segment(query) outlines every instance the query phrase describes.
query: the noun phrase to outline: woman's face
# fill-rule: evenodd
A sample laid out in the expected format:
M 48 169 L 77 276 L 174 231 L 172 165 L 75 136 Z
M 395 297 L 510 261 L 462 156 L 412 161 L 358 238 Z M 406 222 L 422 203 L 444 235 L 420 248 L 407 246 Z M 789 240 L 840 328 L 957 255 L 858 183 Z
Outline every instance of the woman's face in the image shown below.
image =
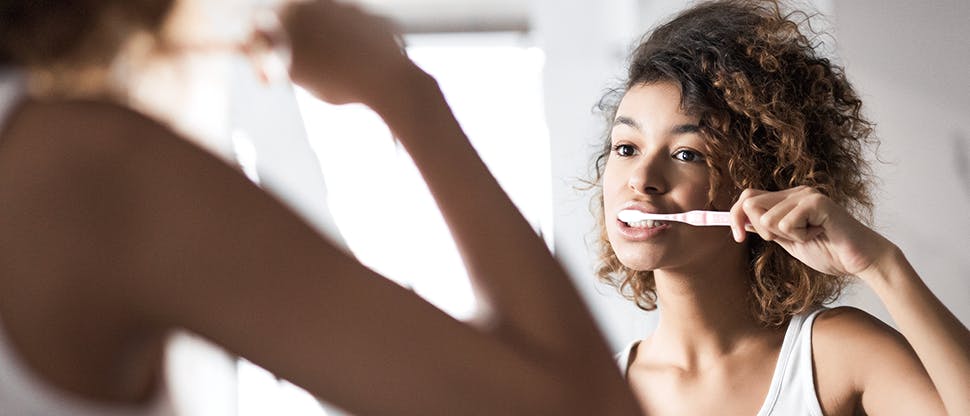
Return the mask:
M 628 209 L 651 213 L 675 213 L 708 208 L 709 170 L 706 161 L 706 142 L 699 129 L 699 117 L 685 113 L 680 106 L 681 95 L 679 85 L 667 82 L 636 85 L 625 94 L 619 105 L 610 136 L 612 150 L 607 160 L 602 180 L 605 223 L 608 238 L 619 260 L 626 266 L 635 270 L 683 269 L 706 264 L 715 256 L 726 254 L 724 250 L 736 247 L 728 227 L 696 227 L 680 223 L 624 223 L 617 218 L 618 212 Z

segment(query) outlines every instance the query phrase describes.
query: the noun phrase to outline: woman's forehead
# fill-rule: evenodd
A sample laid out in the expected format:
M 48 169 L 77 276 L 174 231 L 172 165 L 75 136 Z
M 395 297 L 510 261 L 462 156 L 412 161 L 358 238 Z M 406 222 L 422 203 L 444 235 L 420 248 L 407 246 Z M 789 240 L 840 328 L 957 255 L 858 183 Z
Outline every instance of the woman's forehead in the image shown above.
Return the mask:
M 620 120 L 632 127 L 647 128 L 652 128 L 676 124 L 695 124 L 699 123 L 699 117 L 685 110 L 682 106 L 681 93 L 678 85 L 671 82 L 658 82 L 647 84 L 638 84 L 628 89 L 619 102 L 615 116 L 614 121 Z

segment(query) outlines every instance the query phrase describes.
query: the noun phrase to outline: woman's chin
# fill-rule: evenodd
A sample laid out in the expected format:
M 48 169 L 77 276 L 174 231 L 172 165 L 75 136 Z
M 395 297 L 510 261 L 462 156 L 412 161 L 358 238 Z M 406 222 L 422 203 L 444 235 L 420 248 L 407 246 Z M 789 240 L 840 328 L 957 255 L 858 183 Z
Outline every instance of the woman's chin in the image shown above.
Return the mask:
M 660 268 L 661 264 L 660 259 L 654 256 L 646 255 L 643 253 L 623 253 L 617 252 L 617 257 L 621 264 L 630 269 L 636 271 L 652 271 Z

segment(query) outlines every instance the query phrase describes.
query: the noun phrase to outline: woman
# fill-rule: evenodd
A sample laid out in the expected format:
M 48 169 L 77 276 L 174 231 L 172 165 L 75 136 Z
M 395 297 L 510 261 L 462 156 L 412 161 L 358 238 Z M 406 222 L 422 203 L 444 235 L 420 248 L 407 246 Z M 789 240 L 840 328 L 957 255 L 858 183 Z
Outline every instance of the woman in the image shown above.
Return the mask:
M 167 413 L 165 391 L 160 369 L 165 335 L 177 327 L 193 331 L 356 414 L 635 414 L 637 406 L 612 364 L 606 344 L 562 270 L 487 171 L 455 122 L 434 81 L 403 55 L 384 22 L 351 8 L 323 0 L 293 3 L 283 10 L 282 19 L 293 49 L 292 79 L 331 103 L 363 102 L 382 116 L 421 169 L 450 226 L 486 307 L 478 321 L 460 323 L 345 255 L 239 173 L 155 121 L 115 104 L 103 88 L 120 50 L 129 44 L 165 46 L 167 53 L 179 53 L 179 46 L 159 37 L 158 30 L 173 2 L 165 0 L 10 1 L 0 2 L 0 60 L 19 69 L 4 69 L 0 140 L 0 348 L 0 413 L 58 415 Z M 24 71 L 32 84 L 83 91 L 79 97 L 24 97 Z M 84 88 L 65 82 L 67 75 L 83 74 Z
M 620 100 L 609 106 L 610 134 L 597 163 L 601 200 L 602 275 L 645 310 L 661 309 L 657 330 L 619 355 L 627 379 L 646 414 L 852 415 L 970 414 L 970 333 L 928 290 L 897 247 L 856 219 L 871 208 L 867 168 L 861 152 L 873 128 L 861 114 L 861 102 L 840 68 L 818 54 L 811 39 L 793 19 L 807 15 L 785 13 L 776 1 L 723 0 L 698 4 L 653 31 L 634 51 Z M 825 309 L 820 305 L 837 297 L 848 276 L 857 276 L 877 293 L 898 324 L 902 335 L 864 312 L 850 308 Z M 623 222 L 617 216 L 623 209 L 662 214 L 702 209 L 730 210 L 731 229 L 660 222 Z

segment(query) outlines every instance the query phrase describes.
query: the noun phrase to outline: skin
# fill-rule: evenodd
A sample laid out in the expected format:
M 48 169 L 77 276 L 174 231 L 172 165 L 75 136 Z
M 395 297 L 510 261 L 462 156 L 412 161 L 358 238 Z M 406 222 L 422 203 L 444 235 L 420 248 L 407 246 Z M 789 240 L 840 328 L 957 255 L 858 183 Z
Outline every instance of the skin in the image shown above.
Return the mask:
M 163 337 L 176 327 L 191 330 L 356 414 L 435 415 L 474 414 L 638 414 L 637 404 L 614 366 L 607 346 L 565 273 L 485 168 L 457 124 L 434 82 L 401 53 L 386 23 L 352 8 L 324 0 L 293 4 L 283 12 L 283 21 L 294 47 L 293 80 L 334 103 L 363 102 L 381 115 L 418 165 L 447 220 L 485 307 L 476 321 L 458 322 L 408 291 L 374 273 L 327 242 L 289 210 L 246 180 L 241 174 L 154 121 L 112 104 L 92 101 L 28 101 L 18 107 L 0 137 L 0 311 L 7 337 L 33 373 L 55 387 L 97 402 L 143 404 L 158 390 Z
M 623 234 L 625 225 L 616 221 L 616 213 L 630 202 L 665 213 L 707 208 L 707 169 L 703 159 L 703 138 L 687 126 L 696 125 L 698 118 L 682 111 L 679 87 L 669 82 L 631 87 L 620 103 L 611 139 L 614 149 L 607 162 L 602 184 L 608 237 L 620 261 L 635 270 L 654 270 L 661 316 L 655 333 L 640 342 L 629 368 L 628 381 L 646 414 L 756 414 L 764 401 L 784 336 L 784 328 L 763 328 L 746 309 L 747 251 L 742 243 L 750 231 L 780 245 L 801 262 L 826 273 L 855 275 L 875 290 L 899 324 L 902 335 L 866 313 L 852 308 L 836 308 L 821 314 L 814 324 L 812 343 L 816 393 L 825 415 L 968 414 L 970 403 L 970 332 L 931 294 L 896 246 L 852 217 L 843 208 L 811 188 L 801 187 L 775 192 L 747 190 L 731 205 L 732 229 L 711 229 L 675 224 L 647 239 Z

